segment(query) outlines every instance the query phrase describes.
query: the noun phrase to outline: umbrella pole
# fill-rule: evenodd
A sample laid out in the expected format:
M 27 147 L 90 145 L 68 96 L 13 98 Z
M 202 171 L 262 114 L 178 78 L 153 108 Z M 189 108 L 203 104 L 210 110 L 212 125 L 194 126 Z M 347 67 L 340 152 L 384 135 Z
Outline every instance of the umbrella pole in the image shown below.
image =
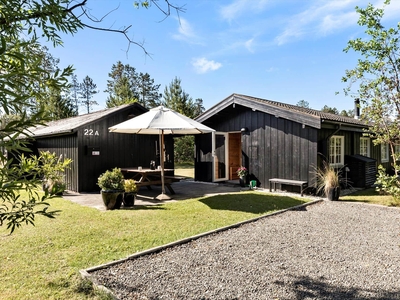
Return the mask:
M 172 199 L 167 195 L 165 193 L 165 189 L 164 170 L 164 130 L 161 130 L 161 134 L 160 139 L 161 139 L 160 144 L 160 156 L 161 174 L 162 190 L 162 194 L 158 195 L 156 198 L 159 200 L 167 200 Z

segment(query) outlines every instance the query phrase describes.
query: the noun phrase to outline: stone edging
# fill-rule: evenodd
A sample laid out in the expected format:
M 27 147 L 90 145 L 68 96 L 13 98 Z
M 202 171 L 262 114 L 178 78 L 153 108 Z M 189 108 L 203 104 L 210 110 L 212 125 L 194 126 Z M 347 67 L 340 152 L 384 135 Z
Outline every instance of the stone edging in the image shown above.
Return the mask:
M 289 211 L 294 210 L 318 203 L 324 201 L 323 199 L 320 199 L 274 212 L 230 225 L 206 232 L 186 238 L 163 245 L 148 249 L 134 254 L 122 259 L 117 260 L 107 263 L 85 269 L 79 271 L 82 278 L 90 280 L 94 285 L 95 289 L 101 290 L 107 293 L 115 299 L 117 299 L 113 294 L 111 290 L 102 285 L 98 284 L 95 279 L 91 276 L 90 272 L 96 271 L 102 269 L 118 264 L 122 263 L 128 260 L 134 259 L 139 257 L 151 254 L 160 252 L 168 248 L 187 243 L 205 236 L 225 231 L 231 229 L 239 227 L 242 225 L 253 222 L 268 217 L 274 216 Z

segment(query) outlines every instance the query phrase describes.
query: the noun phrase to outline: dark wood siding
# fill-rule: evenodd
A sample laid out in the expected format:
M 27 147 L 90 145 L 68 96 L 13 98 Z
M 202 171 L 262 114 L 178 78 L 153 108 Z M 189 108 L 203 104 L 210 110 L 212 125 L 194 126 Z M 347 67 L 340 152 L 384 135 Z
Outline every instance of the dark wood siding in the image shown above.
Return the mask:
M 199 181 L 210 182 L 212 181 L 212 154 L 211 147 L 212 149 L 211 140 L 211 134 L 205 134 L 203 135 L 195 135 L 195 180 Z
M 49 138 L 44 138 L 36 140 L 36 146 L 39 151 L 48 151 L 52 153 L 56 153 L 59 157 L 61 154 L 64 158 L 68 158 L 73 159 L 69 169 L 66 170 L 65 175 L 65 179 L 67 190 L 78 191 L 78 177 L 79 163 L 77 147 L 76 141 L 76 135 L 68 135 L 66 136 L 60 136 Z
M 290 179 L 312 181 L 312 177 L 310 173 L 310 166 L 317 164 L 317 130 L 309 127 L 303 128 L 302 124 L 289 120 L 281 118 L 277 118 L 273 115 L 257 111 L 238 105 L 234 108 L 230 107 L 207 120 L 204 124 L 213 128 L 217 131 L 226 132 L 236 132 L 241 130 L 241 128 L 247 127 L 249 132 L 242 134 L 242 164 L 248 168 L 250 174 L 253 178 L 257 179 L 261 187 L 268 187 L 269 179 L 275 177 Z M 207 165 L 212 163 L 211 148 L 211 136 L 206 137 L 196 137 L 196 144 L 197 154 L 195 180 L 211 181 L 211 176 L 204 176 L 207 172 Z
M 130 167 L 139 166 L 148 167 L 151 160 L 158 160 L 156 148 L 159 144 L 159 135 L 153 135 L 128 134 L 120 133 L 111 133 L 108 128 L 112 126 L 127 120 L 126 114 L 115 114 L 107 118 L 94 122 L 78 129 L 77 133 L 79 149 L 80 167 L 79 172 L 80 184 L 79 191 L 98 191 L 97 179 L 101 173 L 116 167 Z M 166 156 L 169 160 L 165 167 L 171 167 L 169 163 L 172 161 L 173 168 L 173 145 L 171 137 L 165 139 L 167 147 Z M 99 155 L 92 155 L 92 149 L 99 152 Z
M 41 137 L 36 139 L 35 147 L 39 150 L 54 152 L 58 154 L 73 159 L 71 169 L 66 171 L 66 177 L 67 189 L 78 192 L 93 192 L 101 190 L 97 185 L 97 180 L 100 174 L 107 170 L 117 167 L 131 167 L 138 166 L 149 167 L 151 159 L 155 161 L 159 165 L 159 135 L 140 135 L 132 134 L 110 133 L 108 128 L 124 121 L 128 120 L 131 115 L 137 115 L 143 113 L 144 109 L 139 110 L 134 106 L 120 110 L 82 126 L 77 128 L 72 132 L 64 135 Z M 166 136 L 165 140 L 166 157 L 165 168 L 174 168 L 174 148 L 172 136 Z

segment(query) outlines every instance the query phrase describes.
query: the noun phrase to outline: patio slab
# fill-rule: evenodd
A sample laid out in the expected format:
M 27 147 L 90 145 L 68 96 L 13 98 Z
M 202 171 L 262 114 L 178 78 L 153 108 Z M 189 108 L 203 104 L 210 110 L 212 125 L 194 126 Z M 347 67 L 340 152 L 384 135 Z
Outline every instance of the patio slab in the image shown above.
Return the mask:
M 161 193 L 161 186 L 152 186 L 152 190 L 148 190 L 147 188 L 143 187 L 139 190 L 135 202 L 135 206 L 140 206 L 157 205 L 170 202 L 184 200 L 194 198 L 226 193 L 239 192 L 242 190 L 248 190 L 248 188 L 243 188 L 238 185 L 240 184 L 228 183 L 209 183 L 185 180 L 173 184 L 172 186 L 176 194 L 172 195 L 166 190 L 167 194 L 173 199 L 160 201 L 154 198 Z M 63 194 L 63 198 L 82 205 L 95 208 L 101 210 L 105 210 L 105 208 L 100 193 L 78 193 L 67 191 Z

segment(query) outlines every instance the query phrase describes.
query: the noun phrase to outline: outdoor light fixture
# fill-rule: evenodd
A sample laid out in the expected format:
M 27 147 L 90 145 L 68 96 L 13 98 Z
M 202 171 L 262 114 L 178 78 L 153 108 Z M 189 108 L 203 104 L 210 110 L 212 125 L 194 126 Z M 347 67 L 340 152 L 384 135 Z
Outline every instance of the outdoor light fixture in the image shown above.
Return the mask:
M 244 128 L 241 128 L 241 132 L 244 133 L 248 132 L 250 130 L 246 127 L 242 127 Z

